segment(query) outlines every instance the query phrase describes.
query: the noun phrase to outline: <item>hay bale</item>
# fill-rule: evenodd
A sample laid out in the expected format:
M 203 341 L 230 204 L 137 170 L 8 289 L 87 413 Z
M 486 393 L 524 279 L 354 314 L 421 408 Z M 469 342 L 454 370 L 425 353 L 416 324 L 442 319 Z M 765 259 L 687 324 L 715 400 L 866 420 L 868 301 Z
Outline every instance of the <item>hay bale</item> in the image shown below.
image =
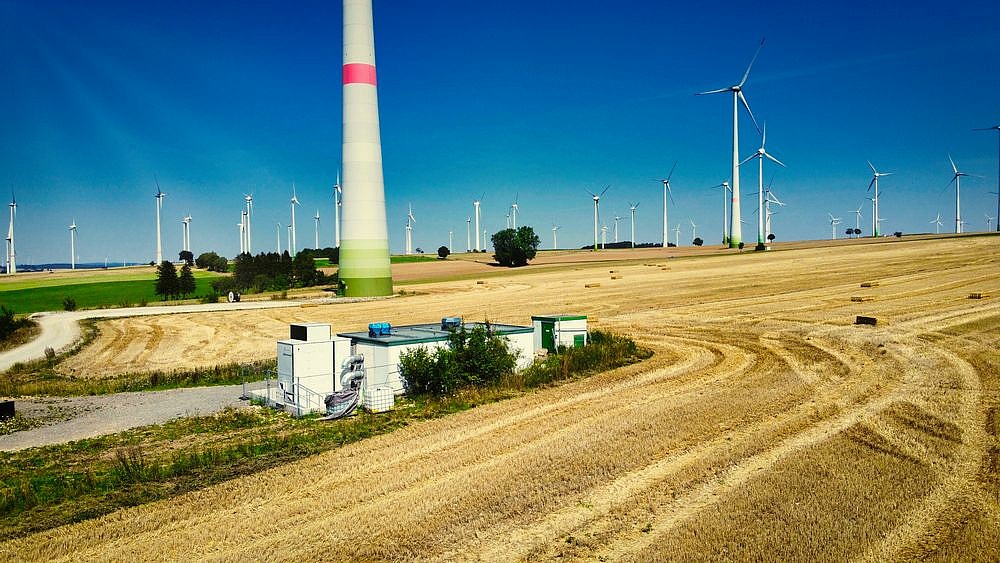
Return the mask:
M 486 283 L 487 282 L 483 280 L 479 280 L 475 283 L 477 283 L 477 285 L 485 285 Z
M 989 295 L 978 292 L 973 292 L 975 293 L 970 293 L 968 297 L 970 299 L 983 299 L 989 297 L 987 296 Z
M 868 288 L 879 287 L 879 282 L 877 281 L 867 281 L 869 282 L 864 282 L 859 285 L 864 288 Z
M 309 308 L 316 307 L 319 305 L 315 303 L 302 303 L 301 305 L 300 303 L 300 308 Z
M 875 326 L 878 320 L 874 317 L 864 316 L 857 316 L 855 324 L 858 325 L 868 325 Z
M 621 275 L 617 275 L 614 274 L 610 276 L 612 280 L 622 279 L 622 277 Z
M 849 299 L 853 302 L 863 302 L 872 301 L 876 300 L 874 296 L 853 296 Z
M 587 283 L 589 284 L 585 284 L 585 288 L 596 288 L 601 286 L 601 284 L 599 283 Z

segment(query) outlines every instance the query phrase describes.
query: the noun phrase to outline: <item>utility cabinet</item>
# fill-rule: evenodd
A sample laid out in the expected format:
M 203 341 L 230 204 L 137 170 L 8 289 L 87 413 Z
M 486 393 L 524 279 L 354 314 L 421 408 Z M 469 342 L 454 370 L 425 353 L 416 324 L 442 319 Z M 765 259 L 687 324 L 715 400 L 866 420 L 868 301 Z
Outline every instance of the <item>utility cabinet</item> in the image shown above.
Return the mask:
M 340 390 L 338 362 L 350 355 L 350 339 L 330 336 L 330 325 L 311 323 L 309 324 L 293 324 L 290 328 L 291 338 L 277 342 L 277 380 L 284 399 L 284 404 L 293 406 L 305 411 L 314 410 L 321 404 L 325 396 Z

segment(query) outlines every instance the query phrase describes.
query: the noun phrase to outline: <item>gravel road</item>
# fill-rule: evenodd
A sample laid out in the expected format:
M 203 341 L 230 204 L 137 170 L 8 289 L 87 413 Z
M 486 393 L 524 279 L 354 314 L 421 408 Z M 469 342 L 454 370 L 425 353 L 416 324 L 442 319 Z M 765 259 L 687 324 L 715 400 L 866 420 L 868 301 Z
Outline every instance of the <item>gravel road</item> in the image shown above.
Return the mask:
M 0 451 L 10 451 L 61 443 L 115 433 L 141 426 L 161 423 L 180 417 L 209 415 L 229 407 L 240 407 L 249 404 L 239 399 L 242 391 L 242 385 L 231 385 L 142 392 L 131 392 L 98 396 L 29 398 L 15 400 L 15 408 L 27 417 L 46 421 L 44 426 L 0 436 Z

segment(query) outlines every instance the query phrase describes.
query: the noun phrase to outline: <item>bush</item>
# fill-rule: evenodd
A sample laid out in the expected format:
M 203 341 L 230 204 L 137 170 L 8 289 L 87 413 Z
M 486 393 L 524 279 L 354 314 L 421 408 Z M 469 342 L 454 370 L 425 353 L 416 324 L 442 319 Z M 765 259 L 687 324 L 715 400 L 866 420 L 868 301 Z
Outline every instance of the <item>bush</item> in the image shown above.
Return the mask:
M 73 297 L 68 296 L 63 299 L 63 306 L 65 311 L 75 311 L 77 308 L 77 303 Z
M 21 318 L 17 318 L 13 310 L 9 309 L 4 305 L 0 305 L 0 340 L 7 340 L 14 332 L 28 324 L 28 320 Z
M 464 386 L 473 385 L 479 386 L 499 384 L 504 377 L 514 372 L 517 356 L 508 349 L 506 338 L 492 332 L 488 323 L 467 330 L 464 325 L 451 333 L 447 346 L 437 349 L 432 353 L 423 346 L 401 355 L 400 362 L 401 373 L 405 380 L 408 392 L 416 394 L 447 395 Z
M 446 259 L 451 252 L 449 248 L 446 246 L 440 246 L 437 251 L 438 256 L 442 259 Z
M 702 238 L 698 237 L 697 236 L 694 240 L 693 238 L 692 244 L 696 246 L 702 246 L 704 242 Z
M 560 348 L 558 353 L 550 355 L 535 363 L 520 374 L 525 387 L 533 387 L 579 375 L 608 370 L 631 364 L 650 357 L 653 353 L 647 349 L 641 348 L 631 339 L 600 331 L 594 330 L 589 332 L 587 345 L 580 348 Z

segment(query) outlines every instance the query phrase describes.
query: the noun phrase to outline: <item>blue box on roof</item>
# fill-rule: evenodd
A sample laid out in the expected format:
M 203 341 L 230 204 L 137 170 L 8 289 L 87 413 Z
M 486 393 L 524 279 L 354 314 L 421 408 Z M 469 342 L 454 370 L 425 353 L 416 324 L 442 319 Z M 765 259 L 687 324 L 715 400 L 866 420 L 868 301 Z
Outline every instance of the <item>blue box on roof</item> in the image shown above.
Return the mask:
M 387 322 L 378 322 L 374 323 L 370 323 L 368 328 L 369 330 L 369 336 L 374 338 L 381 337 L 391 336 L 391 325 Z

